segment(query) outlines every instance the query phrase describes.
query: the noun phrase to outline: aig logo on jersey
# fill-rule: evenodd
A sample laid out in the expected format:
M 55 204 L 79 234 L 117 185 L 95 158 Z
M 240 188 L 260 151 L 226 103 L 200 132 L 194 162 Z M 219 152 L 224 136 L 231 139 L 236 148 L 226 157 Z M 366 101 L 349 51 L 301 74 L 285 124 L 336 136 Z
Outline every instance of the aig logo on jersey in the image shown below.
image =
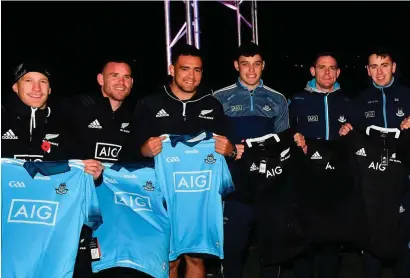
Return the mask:
M 319 120 L 319 116 L 317 115 L 309 115 L 311 116 L 307 116 L 308 120 L 308 122 L 318 122 Z
M 152 211 L 151 202 L 149 197 L 143 196 L 135 193 L 121 192 L 115 192 L 114 200 L 115 204 L 124 205 L 130 207 L 132 210 L 137 211 L 145 210 L 146 211 Z
M 35 224 L 40 225 L 55 226 L 58 210 L 58 202 L 40 200 L 20 199 L 13 199 L 11 203 L 9 212 L 7 222 L 14 223 Z
M 204 171 L 182 172 L 173 172 L 174 182 L 174 188 L 175 192 L 198 192 L 207 191 L 211 189 L 211 180 L 212 170 L 206 170 Z
M 371 169 L 379 171 L 384 171 L 386 170 L 386 166 L 378 162 L 374 163 L 376 162 L 371 162 L 368 168 L 369 169 Z
M 283 171 L 281 167 L 279 166 L 277 166 L 277 167 L 269 169 L 266 172 L 266 178 L 273 177 L 277 175 L 283 174 L 282 173 Z
M 119 153 L 122 148 L 122 146 L 113 144 L 98 142 L 96 144 L 95 154 L 95 158 L 98 159 L 117 161 Z

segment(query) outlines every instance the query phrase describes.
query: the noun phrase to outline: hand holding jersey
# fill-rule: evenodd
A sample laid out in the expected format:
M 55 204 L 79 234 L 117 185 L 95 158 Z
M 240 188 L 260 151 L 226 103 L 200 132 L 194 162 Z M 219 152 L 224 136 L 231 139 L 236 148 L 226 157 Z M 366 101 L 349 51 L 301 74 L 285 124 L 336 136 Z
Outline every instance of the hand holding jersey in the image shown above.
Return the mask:
M 214 135 L 213 138 L 214 140 L 215 138 L 215 151 L 220 154 L 226 156 L 230 155 L 234 150 L 234 146 L 231 144 L 227 138 L 228 137 L 218 135 Z
M 294 136 L 294 140 L 297 145 L 298 146 L 302 148 L 305 154 L 307 153 L 307 147 L 306 143 L 305 138 L 302 134 L 298 133 L 297 132 Z
M 144 157 L 154 157 L 159 154 L 162 150 L 162 141 L 167 137 L 163 136 L 159 136 L 161 137 L 151 137 L 145 142 L 141 148 L 141 152 Z
M 401 130 L 408 129 L 410 128 L 410 115 L 409 117 L 403 120 L 400 126 Z
M 82 161 L 84 165 L 84 171 L 89 174 L 92 175 L 94 180 L 96 180 L 101 176 L 102 172 L 104 169 L 104 167 L 101 162 L 93 159 L 87 159 L 89 160 L 84 160 Z

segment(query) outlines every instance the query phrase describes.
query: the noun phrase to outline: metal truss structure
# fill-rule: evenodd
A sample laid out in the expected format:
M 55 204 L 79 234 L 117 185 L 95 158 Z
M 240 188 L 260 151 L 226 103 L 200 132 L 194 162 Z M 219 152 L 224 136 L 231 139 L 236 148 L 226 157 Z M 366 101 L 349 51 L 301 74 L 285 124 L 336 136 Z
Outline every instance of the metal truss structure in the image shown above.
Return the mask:
M 200 33 L 198 0 L 182 0 L 185 4 L 185 22 L 178 32 L 175 37 L 171 40 L 171 29 L 170 0 L 164 0 L 165 22 L 165 33 L 167 65 L 166 64 L 168 75 L 169 73 L 169 66 L 171 63 L 171 49 L 185 34 L 186 43 L 192 45 L 200 49 Z M 216 1 L 229 8 L 236 11 L 237 31 L 238 47 L 242 44 L 242 31 L 241 25 L 243 21 L 252 31 L 252 41 L 257 44 L 259 40 L 258 33 L 257 1 L 258 0 L 245 1 L 241 0 L 239 1 Z M 241 3 L 242 4 L 251 2 L 251 22 L 248 21 L 240 12 Z

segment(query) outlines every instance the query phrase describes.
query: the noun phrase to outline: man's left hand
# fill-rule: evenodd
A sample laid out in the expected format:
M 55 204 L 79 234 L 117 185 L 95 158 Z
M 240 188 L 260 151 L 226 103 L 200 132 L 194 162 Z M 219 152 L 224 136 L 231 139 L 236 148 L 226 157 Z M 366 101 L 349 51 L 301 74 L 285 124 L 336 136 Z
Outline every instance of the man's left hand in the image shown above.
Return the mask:
M 401 130 L 408 129 L 410 128 L 410 117 L 406 117 L 408 118 L 404 119 L 400 125 Z
M 215 151 L 220 154 L 226 156 L 231 155 L 234 149 L 234 148 L 232 144 L 230 142 L 225 136 L 215 135 L 213 137 L 215 140 Z

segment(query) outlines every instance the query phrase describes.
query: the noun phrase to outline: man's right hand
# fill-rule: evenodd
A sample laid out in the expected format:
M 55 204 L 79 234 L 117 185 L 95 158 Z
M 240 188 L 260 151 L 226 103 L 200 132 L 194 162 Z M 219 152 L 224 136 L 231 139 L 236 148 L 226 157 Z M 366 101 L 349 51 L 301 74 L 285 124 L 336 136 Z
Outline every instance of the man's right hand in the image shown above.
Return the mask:
M 294 140 L 297 145 L 297 146 L 301 147 L 304 153 L 307 154 L 307 147 L 306 143 L 305 138 L 302 134 L 298 133 L 297 132 L 294 136 Z
M 104 168 L 104 167 L 101 162 L 93 159 L 86 159 L 88 160 L 83 160 L 84 167 L 84 171 L 89 174 L 93 176 L 94 180 L 97 180 L 101 175 Z
M 144 144 L 141 148 L 141 154 L 145 157 L 153 157 L 159 154 L 162 150 L 162 141 L 167 138 L 164 136 L 160 136 L 162 137 L 150 137 Z
M 345 124 L 340 128 L 339 133 L 340 136 L 344 136 L 348 134 L 352 129 L 353 131 L 353 128 L 350 123 L 347 123 Z

